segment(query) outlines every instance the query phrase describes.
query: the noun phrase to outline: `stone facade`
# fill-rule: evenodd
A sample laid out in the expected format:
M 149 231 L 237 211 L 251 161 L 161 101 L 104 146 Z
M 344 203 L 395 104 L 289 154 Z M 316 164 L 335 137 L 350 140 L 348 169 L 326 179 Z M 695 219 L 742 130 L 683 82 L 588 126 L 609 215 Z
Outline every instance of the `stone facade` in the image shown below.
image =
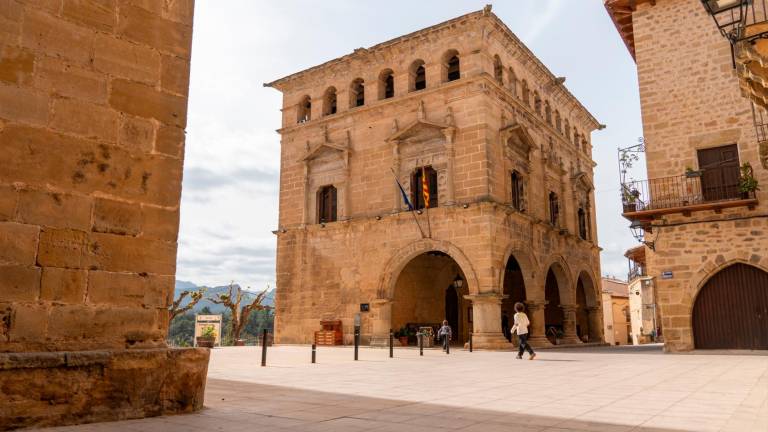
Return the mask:
M 749 204 L 728 208 L 713 208 L 690 212 L 682 210 L 654 218 L 650 223 L 651 230 L 646 239 L 653 242 L 655 250 L 646 249 L 648 276 L 655 278 L 666 350 L 671 352 L 694 349 L 692 317 L 696 296 L 707 281 L 721 270 L 735 263 L 744 263 L 768 272 L 768 188 L 768 171 L 761 166 L 750 104 L 740 93 L 738 77 L 732 63 L 730 45 L 720 34 L 699 0 L 672 0 L 638 1 L 634 10 L 621 1 L 607 0 L 606 5 L 630 46 L 635 47 L 649 179 L 683 175 L 687 167 L 698 169 L 697 151 L 727 144 L 737 144 L 739 163 L 749 162 L 762 189 Z M 632 21 L 621 18 L 622 7 Z M 661 278 L 662 272 L 671 272 L 670 278 Z
M 281 343 L 310 343 L 321 319 L 342 319 L 346 343 L 351 343 L 355 315 L 360 312 L 363 343 L 386 343 L 388 332 L 410 323 L 434 324 L 446 317 L 448 303 L 455 307 L 456 339 L 463 343 L 471 330 L 476 348 L 509 348 L 501 332 L 502 308 L 511 319 L 512 300 L 528 302 L 534 344 L 547 344 L 545 324 L 560 328 L 569 342 L 584 340 L 603 340 L 599 286 L 596 281 L 600 271 L 596 233 L 590 133 L 600 125 L 563 85 L 488 8 L 353 53 L 267 84 L 283 92 L 282 154 L 277 259 L 276 338 Z M 407 211 L 394 177 L 398 179 L 412 201 L 416 199 L 412 178 L 425 165 L 436 171 L 437 206 L 417 214 Z M 333 185 L 336 221 L 319 220 L 320 189 Z M 520 187 L 514 192 L 511 174 L 517 174 Z M 558 208 L 551 212 L 550 193 L 555 195 Z M 464 283 L 451 292 L 455 278 Z M 415 83 L 425 79 L 424 89 Z
M 200 409 L 207 365 L 207 351 L 166 349 L 167 313 L 174 282 L 194 1 L 100 1 L 58 0 L 42 1 L 0 0 L 0 243 L 0 428 L 119 419 Z

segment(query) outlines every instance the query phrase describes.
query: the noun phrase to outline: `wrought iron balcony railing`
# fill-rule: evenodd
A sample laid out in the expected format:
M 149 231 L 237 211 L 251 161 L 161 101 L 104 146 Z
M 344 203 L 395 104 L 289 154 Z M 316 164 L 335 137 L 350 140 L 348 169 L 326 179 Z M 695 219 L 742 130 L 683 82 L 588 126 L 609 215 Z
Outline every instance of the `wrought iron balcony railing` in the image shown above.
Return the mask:
M 679 209 L 684 212 L 686 207 L 697 206 L 721 202 L 756 199 L 754 191 L 748 192 L 742 192 L 740 188 L 740 170 L 738 166 L 727 166 L 692 172 L 684 175 L 645 180 L 625 182 L 622 186 L 622 195 L 623 211 L 624 215 L 640 212 L 669 209 Z
M 628 281 L 631 281 L 638 277 L 647 276 L 646 270 L 644 266 L 636 264 L 634 264 L 630 265 L 630 268 L 628 274 Z

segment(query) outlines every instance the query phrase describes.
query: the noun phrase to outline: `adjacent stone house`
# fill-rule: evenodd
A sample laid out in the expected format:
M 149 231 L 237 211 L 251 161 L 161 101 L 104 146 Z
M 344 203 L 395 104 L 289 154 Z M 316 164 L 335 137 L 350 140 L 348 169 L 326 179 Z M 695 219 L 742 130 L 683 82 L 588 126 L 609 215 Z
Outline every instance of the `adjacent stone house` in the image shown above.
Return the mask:
M 590 133 L 601 126 L 564 85 L 565 79 L 552 74 L 488 7 L 482 10 L 370 47 L 265 84 L 282 91 L 281 168 L 277 262 L 276 337 L 279 343 L 311 342 L 322 320 L 341 320 L 345 343 L 351 343 L 355 315 L 360 314 L 363 343 L 386 344 L 390 330 L 436 324 L 447 318 L 459 343 L 466 342 L 472 331 L 476 347 L 501 348 L 509 346 L 501 331 L 502 311 L 511 317 L 514 301 L 526 302 L 532 321 L 532 343 L 547 345 L 546 330 L 561 331 L 566 342 L 602 341 L 599 275 Z M 409 212 L 403 196 L 418 210 Z
M 753 2 L 703 2 L 699 0 L 606 0 L 605 5 L 637 65 L 648 180 L 623 184 L 624 215 L 634 227 L 644 229 L 646 271 L 656 285 L 666 351 L 713 348 L 768 349 L 768 171 L 761 158 L 750 102 L 740 93 L 740 83 L 729 43 L 720 34 L 713 18 L 704 6 L 747 6 Z M 751 179 L 761 186 L 759 190 L 749 187 Z

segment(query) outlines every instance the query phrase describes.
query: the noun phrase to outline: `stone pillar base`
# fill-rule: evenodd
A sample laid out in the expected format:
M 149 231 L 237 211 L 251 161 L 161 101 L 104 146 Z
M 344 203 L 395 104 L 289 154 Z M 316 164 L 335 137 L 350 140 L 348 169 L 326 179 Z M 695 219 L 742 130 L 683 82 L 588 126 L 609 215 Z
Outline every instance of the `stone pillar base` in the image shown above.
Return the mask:
M 529 336 L 528 342 L 534 350 L 537 348 L 541 348 L 550 347 L 554 346 L 547 337 L 543 336 Z
M 498 350 L 514 350 L 515 346 L 511 343 L 499 332 L 497 333 L 473 333 L 472 337 L 473 339 L 473 349 Z M 468 343 L 466 343 L 464 347 L 468 348 Z
M 579 344 L 583 344 L 583 341 L 577 336 L 564 336 L 563 338 L 559 340 L 559 344 L 561 344 L 566 345 L 564 344 L 570 345 Z
M 28 427 L 38 427 L 131 419 L 196 411 L 202 408 L 210 350 L 203 348 L 173 349 L 167 348 L 113 351 L 45 352 L 0 353 L 0 380 L 3 384 L 0 394 L 0 430 Z

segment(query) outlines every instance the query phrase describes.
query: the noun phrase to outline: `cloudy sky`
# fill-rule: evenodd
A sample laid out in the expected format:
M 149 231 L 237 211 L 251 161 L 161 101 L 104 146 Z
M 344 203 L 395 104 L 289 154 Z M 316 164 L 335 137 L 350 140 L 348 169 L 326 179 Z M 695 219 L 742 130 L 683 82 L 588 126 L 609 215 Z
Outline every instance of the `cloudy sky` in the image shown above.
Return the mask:
M 196 2 L 189 110 L 177 274 L 178 279 L 209 285 L 222 285 L 232 280 L 256 290 L 269 284 L 274 287 L 275 238 L 271 232 L 277 225 L 279 161 L 280 93 L 261 84 L 351 52 L 482 8 L 487 1 L 453 0 L 391 0 L 384 2 L 354 0 L 206 1 Z M 608 129 L 593 133 L 598 222 L 603 274 L 624 277 L 627 271 L 623 251 L 637 244 L 620 215 L 616 147 L 634 144 L 642 134 L 635 66 L 599 0 L 509 0 L 495 3 L 492 9 L 557 76 L 567 76 L 567 87 Z

